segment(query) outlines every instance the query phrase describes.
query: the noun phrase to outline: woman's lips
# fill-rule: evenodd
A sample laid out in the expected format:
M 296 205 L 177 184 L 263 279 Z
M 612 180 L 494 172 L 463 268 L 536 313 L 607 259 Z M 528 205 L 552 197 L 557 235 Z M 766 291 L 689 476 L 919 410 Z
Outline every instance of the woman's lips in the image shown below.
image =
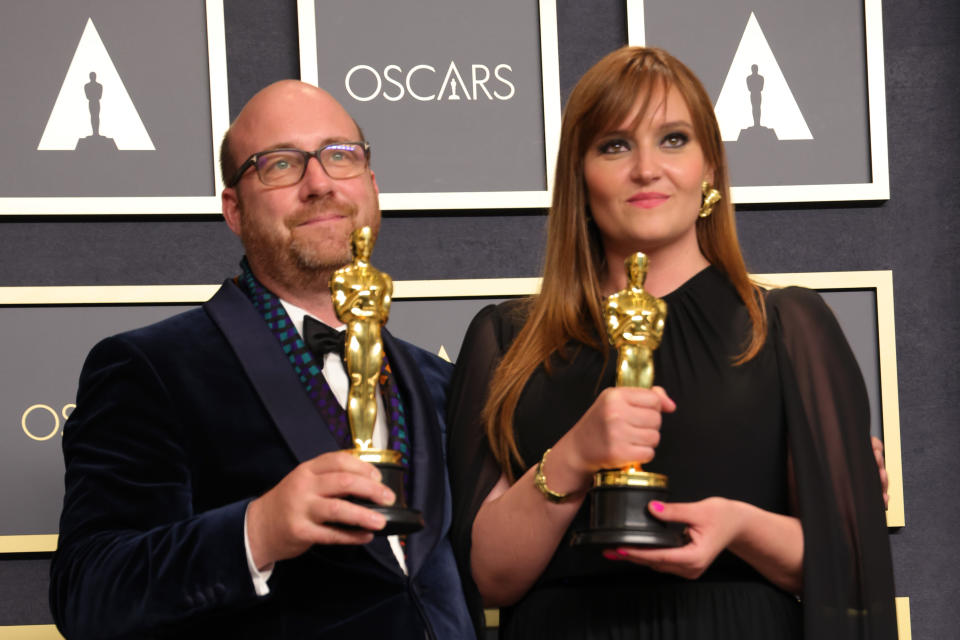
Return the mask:
M 665 202 L 670 197 L 666 194 L 655 192 L 645 192 L 636 194 L 628 199 L 628 200 L 632 205 L 647 209 L 656 207 Z

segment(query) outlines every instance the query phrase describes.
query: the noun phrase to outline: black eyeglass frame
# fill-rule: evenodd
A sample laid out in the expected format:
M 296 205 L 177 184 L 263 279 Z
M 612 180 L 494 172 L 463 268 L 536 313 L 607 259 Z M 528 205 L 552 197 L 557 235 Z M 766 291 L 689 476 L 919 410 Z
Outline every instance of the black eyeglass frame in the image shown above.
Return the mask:
M 256 164 L 260 157 L 266 154 L 278 152 L 296 152 L 302 154 L 305 159 L 302 172 L 298 180 L 286 186 L 291 186 L 300 182 L 303 178 L 310 158 L 315 158 L 325 173 L 332 179 L 350 179 L 348 178 L 337 178 L 331 175 L 320 158 L 320 154 L 328 148 L 344 145 L 360 145 L 363 149 L 365 160 L 365 169 L 369 167 L 370 157 L 370 145 L 368 141 L 347 141 L 333 142 L 322 146 L 314 151 L 307 151 L 295 148 L 280 148 L 270 149 L 254 153 L 240 166 L 225 187 L 232 188 L 237 184 L 250 167 L 256 168 Z M 264 184 L 262 178 L 257 170 L 258 179 Z

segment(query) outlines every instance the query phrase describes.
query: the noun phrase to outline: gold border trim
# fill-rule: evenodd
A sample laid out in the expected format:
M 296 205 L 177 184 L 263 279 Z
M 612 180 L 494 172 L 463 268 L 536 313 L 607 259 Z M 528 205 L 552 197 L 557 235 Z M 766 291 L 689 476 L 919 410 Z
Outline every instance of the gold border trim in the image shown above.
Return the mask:
M 898 640 L 911 640 L 912 635 L 910 615 L 910 606 L 908 597 L 895 597 L 895 605 L 897 624 Z
M 59 632 L 54 625 L 22 625 L 4 626 L 0 625 L 0 637 L 4 640 L 64 640 L 64 638 Z
M 0 535 L 0 553 L 20 553 L 51 552 L 56 550 L 58 534 L 40 534 L 38 535 Z

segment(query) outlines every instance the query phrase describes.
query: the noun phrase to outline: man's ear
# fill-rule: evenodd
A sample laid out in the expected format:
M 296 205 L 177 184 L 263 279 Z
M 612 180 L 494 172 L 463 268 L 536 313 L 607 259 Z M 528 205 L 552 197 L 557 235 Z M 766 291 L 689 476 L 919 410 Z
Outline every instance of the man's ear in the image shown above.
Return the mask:
M 238 236 L 240 236 L 242 227 L 240 205 L 237 192 L 235 188 L 225 188 L 221 194 L 222 213 L 229 228 Z
M 370 173 L 370 177 L 372 182 L 373 188 L 375 193 L 379 196 L 379 188 L 377 184 L 374 171 L 371 168 Z

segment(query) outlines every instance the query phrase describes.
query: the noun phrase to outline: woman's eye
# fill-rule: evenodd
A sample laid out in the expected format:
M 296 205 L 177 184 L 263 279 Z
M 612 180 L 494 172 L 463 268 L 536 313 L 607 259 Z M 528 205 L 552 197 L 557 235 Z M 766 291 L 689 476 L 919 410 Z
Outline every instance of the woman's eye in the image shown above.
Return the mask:
M 661 144 L 666 147 L 671 148 L 678 148 L 683 146 L 689 142 L 689 137 L 687 134 L 680 132 L 673 132 L 664 136 Z
M 602 154 L 613 154 L 626 152 L 630 151 L 630 145 L 626 140 L 620 139 L 613 139 L 601 143 L 598 147 L 598 151 Z

